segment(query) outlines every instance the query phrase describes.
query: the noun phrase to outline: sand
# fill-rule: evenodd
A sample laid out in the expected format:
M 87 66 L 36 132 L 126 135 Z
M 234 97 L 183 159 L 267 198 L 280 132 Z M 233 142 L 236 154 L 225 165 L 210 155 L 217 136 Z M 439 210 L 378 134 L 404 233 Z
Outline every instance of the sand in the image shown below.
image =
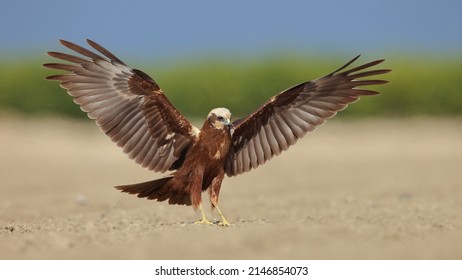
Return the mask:
M 30 119 L 0 116 L 0 259 L 375 259 L 462 259 L 462 119 L 404 119 L 346 120 L 339 116 L 300 141 L 291 149 L 250 173 L 224 180 L 220 200 L 221 208 L 234 227 L 196 225 L 191 223 L 201 216 L 191 208 L 150 201 L 118 192 L 112 186 L 161 178 L 162 174 L 152 173 L 135 164 L 90 121 L 74 121 L 48 118 Z M 206 202 L 208 216 L 218 220 L 218 215 L 211 212 Z

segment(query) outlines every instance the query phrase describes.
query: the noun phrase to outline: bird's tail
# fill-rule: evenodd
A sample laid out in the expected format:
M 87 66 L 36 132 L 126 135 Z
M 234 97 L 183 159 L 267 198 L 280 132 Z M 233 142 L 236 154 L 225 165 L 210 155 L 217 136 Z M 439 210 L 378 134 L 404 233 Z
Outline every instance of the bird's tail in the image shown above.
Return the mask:
M 190 193 L 186 191 L 182 188 L 175 187 L 175 180 L 174 176 L 170 176 L 159 179 L 151 181 L 128 185 L 118 186 L 114 187 L 117 189 L 130 194 L 137 194 L 137 197 L 142 198 L 146 198 L 152 200 L 164 201 L 168 199 L 169 204 L 191 205 Z

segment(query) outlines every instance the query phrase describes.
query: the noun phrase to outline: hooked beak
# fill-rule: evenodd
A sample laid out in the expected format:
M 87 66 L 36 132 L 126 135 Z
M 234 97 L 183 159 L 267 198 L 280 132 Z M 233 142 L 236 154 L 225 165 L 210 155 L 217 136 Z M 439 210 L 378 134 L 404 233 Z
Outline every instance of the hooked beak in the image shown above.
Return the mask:
M 232 124 L 230 120 L 228 119 L 227 118 L 224 122 L 224 124 L 228 129 L 231 128 Z

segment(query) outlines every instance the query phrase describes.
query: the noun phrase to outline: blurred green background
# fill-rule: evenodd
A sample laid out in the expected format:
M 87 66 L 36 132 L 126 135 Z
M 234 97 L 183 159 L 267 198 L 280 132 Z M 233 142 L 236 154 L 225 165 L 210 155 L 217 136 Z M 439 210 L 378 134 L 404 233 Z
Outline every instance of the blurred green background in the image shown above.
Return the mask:
M 348 61 L 350 57 L 307 57 L 300 55 L 276 55 L 238 61 L 229 59 L 191 60 L 169 64 L 158 65 L 147 63 L 131 66 L 145 71 L 157 81 L 174 104 L 186 116 L 202 118 L 214 107 L 228 107 L 236 117 L 248 114 L 257 108 L 273 95 L 295 84 L 320 77 L 336 69 Z M 458 57 L 438 58 L 400 55 L 387 55 L 382 67 L 393 69 L 391 73 L 381 76 L 392 83 L 376 87 L 382 94 L 374 97 L 366 97 L 341 113 L 348 116 L 458 116 L 462 114 L 462 59 Z M 45 58 L 31 58 L 23 60 L 8 60 L 0 65 L 0 111 L 22 113 L 30 116 L 56 114 L 83 119 L 86 115 L 74 104 L 71 97 L 55 82 L 46 81 L 44 77 L 58 72 L 42 68 L 43 63 L 54 60 Z M 360 58 L 355 65 L 366 62 L 372 59 Z

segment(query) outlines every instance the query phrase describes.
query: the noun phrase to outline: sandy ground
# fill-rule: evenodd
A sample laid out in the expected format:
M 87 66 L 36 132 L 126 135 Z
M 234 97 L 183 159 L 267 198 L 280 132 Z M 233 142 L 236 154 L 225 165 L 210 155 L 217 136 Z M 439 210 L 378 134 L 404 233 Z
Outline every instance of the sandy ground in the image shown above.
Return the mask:
M 227 228 L 190 224 L 200 216 L 190 208 L 149 201 L 116 191 L 112 186 L 154 179 L 163 176 L 143 169 L 130 160 L 89 121 L 73 121 L 45 119 L 36 120 L 0 117 L 0 259 L 287 259 L 462 259 L 462 119 L 369 120 L 365 121 L 333 120 L 299 142 L 287 152 L 254 171 L 238 177 L 224 179 L 221 195 L 221 208 L 234 227 Z M 218 216 L 207 207 L 207 212 L 217 220 Z

